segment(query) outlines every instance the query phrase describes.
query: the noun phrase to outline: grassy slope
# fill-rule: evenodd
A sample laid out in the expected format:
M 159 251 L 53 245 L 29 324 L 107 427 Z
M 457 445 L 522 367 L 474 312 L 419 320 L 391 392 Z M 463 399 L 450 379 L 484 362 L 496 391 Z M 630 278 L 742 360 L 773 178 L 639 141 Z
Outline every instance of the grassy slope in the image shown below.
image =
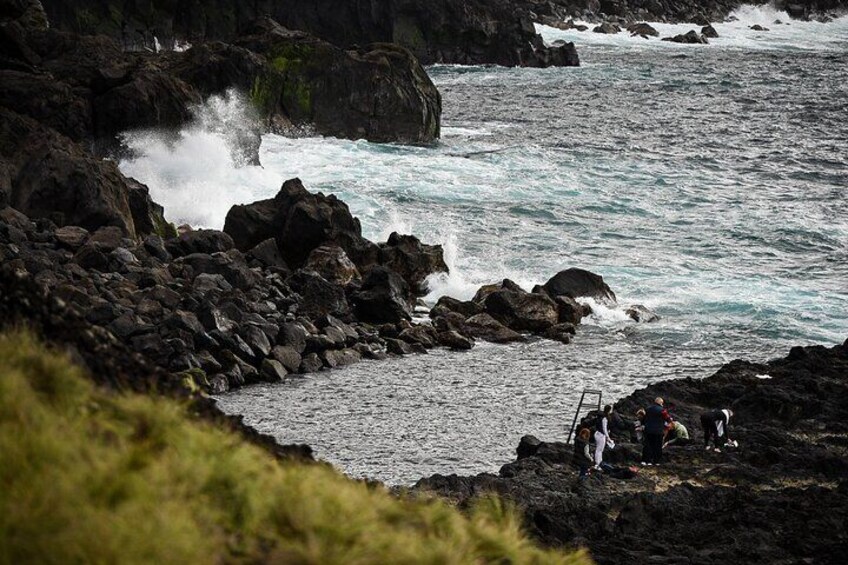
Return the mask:
M 261 450 L 188 415 L 183 405 L 171 399 L 108 392 L 94 387 L 66 356 L 49 350 L 25 333 L 0 334 L 0 563 L 218 562 L 257 561 L 304 563 L 452 563 L 485 562 L 538 563 L 587 563 L 586 557 L 539 550 L 521 533 L 519 516 L 496 499 L 482 499 L 467 517 L 442 501 L 397 499 L 383 490 L 349 480 L 324 465 L 280 464 Z

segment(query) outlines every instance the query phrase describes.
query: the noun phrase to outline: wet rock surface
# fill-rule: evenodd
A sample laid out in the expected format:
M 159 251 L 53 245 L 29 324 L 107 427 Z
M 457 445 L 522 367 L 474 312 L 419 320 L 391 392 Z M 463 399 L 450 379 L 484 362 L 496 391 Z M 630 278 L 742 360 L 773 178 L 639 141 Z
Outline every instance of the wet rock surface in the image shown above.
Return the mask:
M 344 49 L 375 43 L 395 43 L 410 51 L 422 64 L 490 64 L 537 67 L 578 65 L 579 61 L 573 44 L 546 46 L 533 27 L 530 6 L 503 0 L 439 0 L 432 2 L 413 0 L 393 0 L 365 5 L 355 1 L 307 0 L 263 0 L 245 3 L 234 0 L 208 0 L 183 6 L 178 11 L 163 2 L 144 7 L 123 3 L 118 9 L 112 2 L 100 1 L 96 2 L 45 0 L 46 11 L 59 28 L 87 33 L 106 33 L 131 49 L 154 48 L 154 36 L 168 48 L 181 41 L 195 42 L 212 39 L 230 41 L 242 34 L 251 21 L 263 16 L 270 16 L 291 30 L 302 30 Z M 120 14 L 120 21 L 114 17 L 116 7 Z
M 358 219 L 352 217 L 346 205 L 334 197 L 309 193 L 297 179 L 285 182 L 277 199 L 232 208 L 228 231 L 183 229 L 180 235 L 132 237 L 124 227 L 108 225 L 108 218 L 82 226 L 58 226 L 46 218 L 34 220 L 12 207 L 0 208 L 0 266 L 10 285 L 23 279 L 40 292 L 54 297 L 93 331 L 139 355 L 158 370 L 152 378 L 172 379 L 172 375 L 183 374 L 176 382 L 214 394 L 255 382 L 278 382 L 290 375 L 344 366 L 362 359 L 421 352 L 439 346 L 468 350 L 475 342 L 468 336 L 410 323 L 412 306 L 423 288 L 412 289 L 400 273 L 378 264 L 380 247 L 361 237 Z M 389 258 L 407 276 L 421 282 L 435 269 L 445 269 L 440 247 L 423 244 L 413 237 L 394 235 L 389 248 L 405 247 Z M 363 267 L 363 275 L 344 250 L 349 248 Z M 18 314 L 25 319 L 26 309 L 23 304 Z M 283 255 L 296 270 L 289 270 Z
M 547 546 L 585 546 L 599 563 L 840 563 L 848 543 L 845 526 L 848 515 L 848 396 L 848 342 L 832 348 L 818 346 L 793 348 L 787 357 L 764 364 L 733 361 L 705 380 L 672 380 L 649 386 L 615 403 L 615 410 L 630 419 L 638 408 L 647 407 L 654 397 L 662 395 L 671 414 L 687 426 L 693 441 L 688 445 L 666 447 L 662 466 L 641 468 L 634 478 L 625 480 L 598 473 L 581 482 L 571 461 L 573 446 L 525 437 L 518 446 L 518 460 L 503 466 L 499 473 L 465 477 L 436 475 L 419 481 L 415 489 L 435 492 L 464 504 L 486 492 L 496 492 L 516 502 L 524 511 L 526 527 Z M 735 410 L 729 433 L 740 445 L 720 453 L 704 450 L 698 416 L 707 410 L 727 407 Z M 605 451 L 604 460 L 620 468 L 639 462 L 641 446 L 630 442 L 629 432 L 613 434 L 617 447 Z

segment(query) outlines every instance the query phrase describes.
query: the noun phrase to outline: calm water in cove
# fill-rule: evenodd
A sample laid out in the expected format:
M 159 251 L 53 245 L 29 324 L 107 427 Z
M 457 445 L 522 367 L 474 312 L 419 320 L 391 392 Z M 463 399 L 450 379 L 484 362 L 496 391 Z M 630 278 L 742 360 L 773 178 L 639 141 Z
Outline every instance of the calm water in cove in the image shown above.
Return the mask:
M 411 147 L 310 137 L 293 139 L 270 135 L 263 138 L 262 167 L 234 167 L 224 137 L 206 123 L 187 129 L 176 143 L 145 132 L 127 137 L 139 156 L 121 163 L 121 169 L 147 183 L 172 220 L 220 228 L 229 206 L 273 195 L 284 179 L 299 175 L 309 189 L 335 193 L 361 218 L 367 237 L 380 240 L 396 229 L 445 246 L 452 274 L 431 280 L 431 301 L 444 294 L 468 299 L 479 285 L 509 277 L 529 289 L 565 267 L 579 266 L 601 274 L 619 296 L 620 308 L 598 308 L 569 346 L 543 341 L 513 346 L 479 345 L 468 353 L 445 352 L 367 363 L 271 385 L 255 386 L 221 396 L 220 405 L 283 442 L 305 443 L 349 474 L 403 484 L 433 473 L 494 471 L 512 458 L 520 435 L 531 433 L 545 439 L 563 439 L 581 389 L 598 386 L 611 401 L 655 380 L 687 376 L 705 377 L 733 357 L 765 361 L 798 344 L 835 344 L 848 338 L 848 22 L 772 24 L 774 18 L 789 19 L 773 11 L 746 9 L 737 23 L 716 25 L 721 38 L 706 46 L 686 46 L 636 38 L 540 29 L 547 40 L 566 39 L 576 43 L 584 66 L 565 69 L 515 69 L 480 67 L 435 67 L 428 70 L 444 96 L 443 139 L 436 147 Z M 634 302 L 648 305 L 663 317 L 657 324 L 635 324 L 622 311 Z M 203 115 L 240 112 L 238 98 L 213 103 Z M 687 31 L 691 26 L 657 26 L 663 36 Z M 772 31 L 758 34 L 746 26 L 764 24 Z

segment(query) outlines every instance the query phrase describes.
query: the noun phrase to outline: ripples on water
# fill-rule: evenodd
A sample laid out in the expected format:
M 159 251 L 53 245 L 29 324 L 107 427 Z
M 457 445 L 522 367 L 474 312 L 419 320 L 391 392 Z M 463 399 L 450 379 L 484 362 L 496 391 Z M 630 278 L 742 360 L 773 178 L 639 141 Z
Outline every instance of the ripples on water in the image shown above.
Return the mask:
M 284 442 L 305 442 L 347 472 L 402 483 L 433 473 L 494 471 L 510 458 L 522 433 L 553 439 L 564 437 L 579 390 L 591 384 L 613 399 L 655 380 L 684 376 L 704 377 L 734 357 L 763 360 L 785 353 L 792 344 L 837 344 L 848 336 L 848 28 L 843 20 L 822 28 L 796 23 L 765 39 L 745 31 L 749 22 L 718 31 L 727 39 L 709 46 L 679 46 L 621 36 L 575 35 L 583 66 L 577 69 L 431 68 L 430 73 L 444 97 L 444 140 L 435 147 L 406 147 L 327 139 L 265 137 L 262 150 L 263 169 L 226 166 L 226 147 L 205 132 L 187 132 L 177 145 L 164 145 L 149 137 L 135 139 L 142 157 L 121 167 L 147 182 L 172 219 L 220 227 L 229 205 L 275 194 L 282 179 L 300 175 L 310 189 L 337 193 L 363 221 L 368 237 L 383 238 L 396 228 L 445 245 L 454 271 L 448 279 L 433 281 L 431 298 L 446 293 L 466 299 L 479 284 L 509 277 L 529 287 L 567 266 L 580 266 L 603 274 L 624 304 L 645 303 L 664 316 L 659 324 L 635 325 L 616 311 L 605 311 L 582 328 L 569 347 L 545 341 L 507 347 L 482 344 L 469 353 L 434 352 L 429 355 L 362 364 L 277 385 L 255 386 L 221 397 L 222 406 Z M 563 32 L 545 30 L 548 40 Z

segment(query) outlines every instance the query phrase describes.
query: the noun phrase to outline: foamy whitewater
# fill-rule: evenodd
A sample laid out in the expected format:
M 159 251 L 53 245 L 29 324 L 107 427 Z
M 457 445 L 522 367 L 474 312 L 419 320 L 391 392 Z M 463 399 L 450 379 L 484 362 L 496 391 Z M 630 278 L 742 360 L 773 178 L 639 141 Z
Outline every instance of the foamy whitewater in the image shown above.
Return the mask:
M 569 346 L 543 341 L 506 347 L 481 343 L 467 354 L 443 351 L 381 362 L 368 362 L 275 385 L 259 385 L 221 396 L 220 405 L 283 442 L 305 443 L 350 474 L 404 484 L 433 473 L 494 471 L 513 456 L 519 437 L 528 432 L 545 439 L 564 439 L 581 388 L 599 387 L 610 401 L 656 380 L 687 376 L 703 378 L 730 359 L 768 360 L 799 344 L 837 344 L 848 335 L 848 17 L 826 24 L 795 21 L 769 8 L 744 8 L 735 14 L 739 21 L 714 25 L 721 36 L 706 47 L 539 27 L 545 39 L 575 41 L 583 64 L 580 68 L 534 69 L 436 66 L 428 70 L 444 97 L 443 140 L 429 148 L 310 137 L 263 137 L 260 167 L 238 166 L 231 126 L 245 119 L 247 105 L 238 94 L 214 99 L 198 110 L 198 123 L 174 136 L 132 132 L 126 140 L 136 157 L 121 162 L 122 171 L 148 184 L 172 222 L 220 228 L 230 205 L 273 196 L 284 179 L 299 176 L 310 190 L 337 193 L 362 221 L 366 237 L 381 241 L 395 229 L 444 246 L 452 274 L 431 280 L 429 301 L 443 294 L 468 299 L 479 285 L 509 277 L 529 289 L 565 267 L 579 266 L 601 274 L 619 296 L 620 308 L 598 308 Z M 663 317 L 657 324 L 636 324 L 623 315 L 623 306 L 645 303 Z M 686 32 L 696 26 L 652 24 L 665 36 Z M 748 30 L 757 22 L 770 32 Z

